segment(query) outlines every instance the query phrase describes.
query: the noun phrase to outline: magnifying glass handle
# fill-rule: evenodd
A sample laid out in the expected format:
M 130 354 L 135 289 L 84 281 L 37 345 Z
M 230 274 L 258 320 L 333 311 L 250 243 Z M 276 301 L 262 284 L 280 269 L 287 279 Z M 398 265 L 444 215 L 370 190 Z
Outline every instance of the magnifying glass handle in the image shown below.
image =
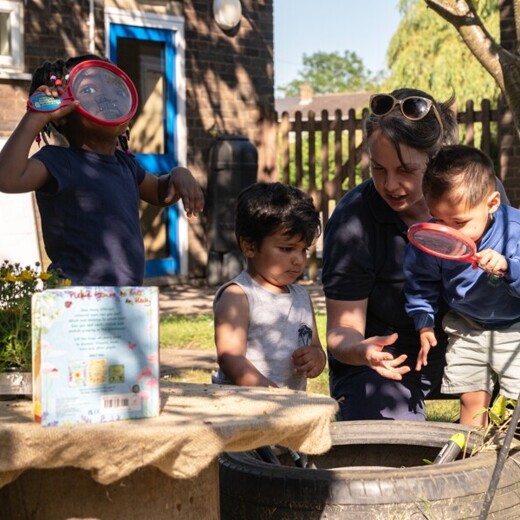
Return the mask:
M 52 112 L 68 105 L 74 100 L 65 90 L 61 97 L 50 96 L 42 92 L 38 92 L 34 94 L 28 99 L 27 108 L 33 111 L 42 112 Z

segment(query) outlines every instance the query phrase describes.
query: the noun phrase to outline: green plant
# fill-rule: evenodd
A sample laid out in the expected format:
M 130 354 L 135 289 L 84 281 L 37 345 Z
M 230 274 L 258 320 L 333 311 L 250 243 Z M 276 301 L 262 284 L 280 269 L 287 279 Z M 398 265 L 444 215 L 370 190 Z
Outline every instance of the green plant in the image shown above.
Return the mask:
M 46 289 L 66 285 L 70 285 L 70 281 L 59 277 L 59 273 L 40 270 L 40 264 L 36 263 L 34 267 L 21 265 L 4 260 L 0 267 L 0 372 L 12 370 L 30 371 L 32 358 L 31 339 L 31 298 L 34 293 Z
M 508 398 L 498 395 L 490 407 L 484 409 L 479 413 L 487 413 L 489 419 L 487 427 L 483 429 L 482 444 L 476 448 L 475 452 L 486 450 L 494 451 L 500 446 L 510 425 L 514 408 L 516 404 L 516 400 Z M 518 442 L 516 446 L 518 449 Z

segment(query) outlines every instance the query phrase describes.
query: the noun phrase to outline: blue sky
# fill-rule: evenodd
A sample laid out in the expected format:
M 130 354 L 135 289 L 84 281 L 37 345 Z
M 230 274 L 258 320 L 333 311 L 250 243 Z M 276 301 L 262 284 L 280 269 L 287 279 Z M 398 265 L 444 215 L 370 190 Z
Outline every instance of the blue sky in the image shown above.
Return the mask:
M 275 87 L 296 79 L 298 71 L 302 69 L 302 58 L 304 53 L 310 55 L 316 52 L 338 52 L 342 55 L 347 50 L 356 53 L 363 61 L 366 68 L 374 72 L 386 68 L 386 49 L 391 38 L 398 26 L 400 17 L 397 8 L 398 0 L 274 0 L 274 43 Z

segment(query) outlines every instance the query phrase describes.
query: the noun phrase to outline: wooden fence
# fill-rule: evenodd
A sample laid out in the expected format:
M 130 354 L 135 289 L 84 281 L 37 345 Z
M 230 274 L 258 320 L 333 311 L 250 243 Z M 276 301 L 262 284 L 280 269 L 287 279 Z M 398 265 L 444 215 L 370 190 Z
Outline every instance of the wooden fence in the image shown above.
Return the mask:
M 349 109 L 345 118 L 341 110 L 336 110 L 331 118 L 326 110 L 322 111 L 319 119 L 312 110 L 305 115 L 299 111 L 295 113 L 294 119 L 290 119 L 288 113 L 284 112 L 279 119 L 279 175 L 280 181 L 299 187 L 310 194 L 321 214 L 324 227 L 336 204 L 347 191 L 369 177 L 370 173 L 368 156 L 363 135 L 363 121 L 369 111 L 365 108 L 359 116 L 354 109 Z M 498 109 L 492 109 L 489 100 L 482 100 L 480 110 L 475 110 L 473 101 L 466 102 L 464 111 L 457 111 L 459 142 L 479 148 L 495 159 L 498 128 Z M 310 275 L 314 279 L 317 267 L 315 250 L 311 252 Z

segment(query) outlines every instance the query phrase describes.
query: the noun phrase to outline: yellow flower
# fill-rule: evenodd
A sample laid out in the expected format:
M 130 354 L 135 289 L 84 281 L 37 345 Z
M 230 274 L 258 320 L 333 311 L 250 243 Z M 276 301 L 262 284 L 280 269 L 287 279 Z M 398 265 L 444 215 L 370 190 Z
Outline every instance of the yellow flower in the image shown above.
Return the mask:
M 34 279 L 34 275 L 32 271 L 25 269 L 19 274 L 18 279 L 20 281 L 31 281 Z
M 70 280 L 61 280 L 58 272 L 40 272 L 40 264 L 36 263 L 34 267 L 19 264 L 4 260 L 0 265 L 0 373 L 11 366 L 31 370 L 31 297 L 36 292 L 61 286 L 71 285 Z
M 72 283 L 70 279 L 65 279 L 63 280 L 61 285 L 64 286 L 71 286 Z

